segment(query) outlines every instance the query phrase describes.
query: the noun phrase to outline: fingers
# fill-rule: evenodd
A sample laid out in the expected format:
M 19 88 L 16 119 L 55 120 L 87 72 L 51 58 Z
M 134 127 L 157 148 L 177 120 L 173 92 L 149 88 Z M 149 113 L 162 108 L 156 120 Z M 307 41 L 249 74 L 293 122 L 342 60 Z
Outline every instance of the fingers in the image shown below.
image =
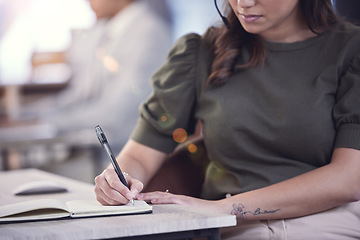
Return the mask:
M 177 195 L 169 193 L 168 189 L 164 192 L 156 191 L 157 192 L 142 193 L 138 195 L 137 199 L 147 201 L 145 202 L 150 202 L 154 204 L 185 204 L 186 198 L 188 197 L 181 195 Z
M 126 189 L 124 190 L 121 188 L 127 188 L 124 186 L 122 187 L 117 175 L 114 170 L 110 169 L 105 169 L 107 170 L 104 170 L 102 174 L 101 174 L 95 178 L 95 189 L 94 189 L 97 199 L 101 204 L 106 205 L 115 205 L 124 204 L 128 202 L 128 200 L 119 192 L 122 191 L 126 191 Z
M 147 202 L 149 202 L 153 204 L 176 204 L 195 207 L 196 208 L 200 208 L 213 210 L 217 211 L 222 212 L 224 208 L 219 202 L 205 200 L 192 197 L 183 195 L 172 194 L 167 191 L 163 192 L 157 191 L 156 192 L 142 193 L 139 194 L 137 198 L 139 200 L 143 200 Z
M 134 198 L 142 189 L 143 184 L 138 180 L 134 179 L 129 176 L 125 176 L 131 189 L 131 191 L 126 187 L 122 184 L 116 173 L 113 169 L 106 169 L 100 175 L 95 178 L 95 186 L 94 190 L 96 195 L 97 200 L 104 205 L 115 205 L 124 204 L 128 203 L 130 199 Z
M 125 177 L 129 185 L 131 194 L 127 196 L 125 196 L 129 199 L 136 198 L 141 191 L 142 191 L 143 187 L 143 183 L 140 181 L 136 179 L 131 177 L 132 176 L 127 175 Z

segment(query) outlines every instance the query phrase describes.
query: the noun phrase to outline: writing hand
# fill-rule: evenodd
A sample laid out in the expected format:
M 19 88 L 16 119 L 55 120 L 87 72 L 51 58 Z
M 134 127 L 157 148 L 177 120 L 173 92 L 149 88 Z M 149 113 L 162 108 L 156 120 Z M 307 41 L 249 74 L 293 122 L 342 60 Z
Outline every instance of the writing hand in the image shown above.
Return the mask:
M 122 183 L 119 178 L 114 169 L 110 168 L 107 168 L 99 175 L 95 178 L 95 187 L 94 189 L 96 196 L 97 201 L 103 205 L 116 205 L 127 204 L 130 199 L 136 198 L 138 194 L 143 188 L 143 183 L 127 174 L 124 175 L 130 188 L 130 190 Z

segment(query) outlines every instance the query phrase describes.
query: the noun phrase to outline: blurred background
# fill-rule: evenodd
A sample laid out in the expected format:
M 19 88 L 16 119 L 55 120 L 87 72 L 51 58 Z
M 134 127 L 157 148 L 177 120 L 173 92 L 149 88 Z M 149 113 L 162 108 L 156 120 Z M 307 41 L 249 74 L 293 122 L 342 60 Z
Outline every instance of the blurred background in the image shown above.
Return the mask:
M 116 155 L 123 146 L 135 125 L 138 114 L 138 106 L 151 92 L 150 81 L 151 76 L 163 63 L 170 48 L 180 36 L 192 32 L 202 34 L 209 26 L 221 23 L 212 1 L 208 0 L 77 0 L 0 0 L 0 171 L 5 171 L 23 168 L 37 168 L 87 182 L 93 182 L 94 177 L 102 171 L 109 161 L 96 137 L 94 130 L 95 125 L 100 124 L 105 132 Z M 339 14 L 354 22 L 358 22 L 359 0 L 340 0 L 333 2 Z M 226 1 L 218 1 L 220 7 Z
M 151 76 L 163 63 L 170 48 L 180 36 L 192 32 L 203 33 L 209 25 L 220 22 L 212 1 L 206 0 L 184 1 L 164 0 L 0 0 L 0 171 L 24 168 L 37 168 L 89 182 L 110 163 L 95 135 L 94 128 L 96 124 L 100 124 L 107 135 L 115 154 L 122 148 L 136 122 L 139 103 L 145 100 L 151 89 L 149 80 Z

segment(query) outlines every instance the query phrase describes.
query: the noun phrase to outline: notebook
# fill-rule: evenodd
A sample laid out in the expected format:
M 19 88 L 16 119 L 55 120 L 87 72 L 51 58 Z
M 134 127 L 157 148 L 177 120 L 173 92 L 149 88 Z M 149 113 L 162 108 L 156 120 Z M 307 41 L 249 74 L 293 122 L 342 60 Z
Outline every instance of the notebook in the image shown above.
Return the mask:
M 103 206 L 95 200 L 75 200 L 64 202 L 54 199 L 36 199 L 38 200 L 33 200 L 0 206 L 0 223 L 11 222 L 16 222 L 33 221 L 70 218 L 95 217 L 117 215 L 139 214 L 152 213 L 152 206 L 148 205 L 145 201 L 135 200 L 133 205 L 129 203 L 125 205 L 109 206 Z

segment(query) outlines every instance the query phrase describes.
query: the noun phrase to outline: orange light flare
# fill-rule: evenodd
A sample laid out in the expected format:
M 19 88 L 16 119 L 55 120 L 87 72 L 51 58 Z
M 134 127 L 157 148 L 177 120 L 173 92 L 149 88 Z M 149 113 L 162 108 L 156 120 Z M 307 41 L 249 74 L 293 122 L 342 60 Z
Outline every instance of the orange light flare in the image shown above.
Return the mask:
M 182 143 L 186 141 L 187 137 L 187 133 L 184 129 L 180 128 L 178 128 L 174 130 L 172 136 L 173 134 L 173 139 L 178 143 Z
M 119 65 L 115 59 L 112 56 L 106 55 L 103 58 L 103 63 L 106 69 L 107 69 L 111 72 L 119 72 Z
M 197 152 L 198 151 L 198 147 L 194 144 L 192 143 L 188 145 L 187 148 L 189 152 L 193 154 Z

